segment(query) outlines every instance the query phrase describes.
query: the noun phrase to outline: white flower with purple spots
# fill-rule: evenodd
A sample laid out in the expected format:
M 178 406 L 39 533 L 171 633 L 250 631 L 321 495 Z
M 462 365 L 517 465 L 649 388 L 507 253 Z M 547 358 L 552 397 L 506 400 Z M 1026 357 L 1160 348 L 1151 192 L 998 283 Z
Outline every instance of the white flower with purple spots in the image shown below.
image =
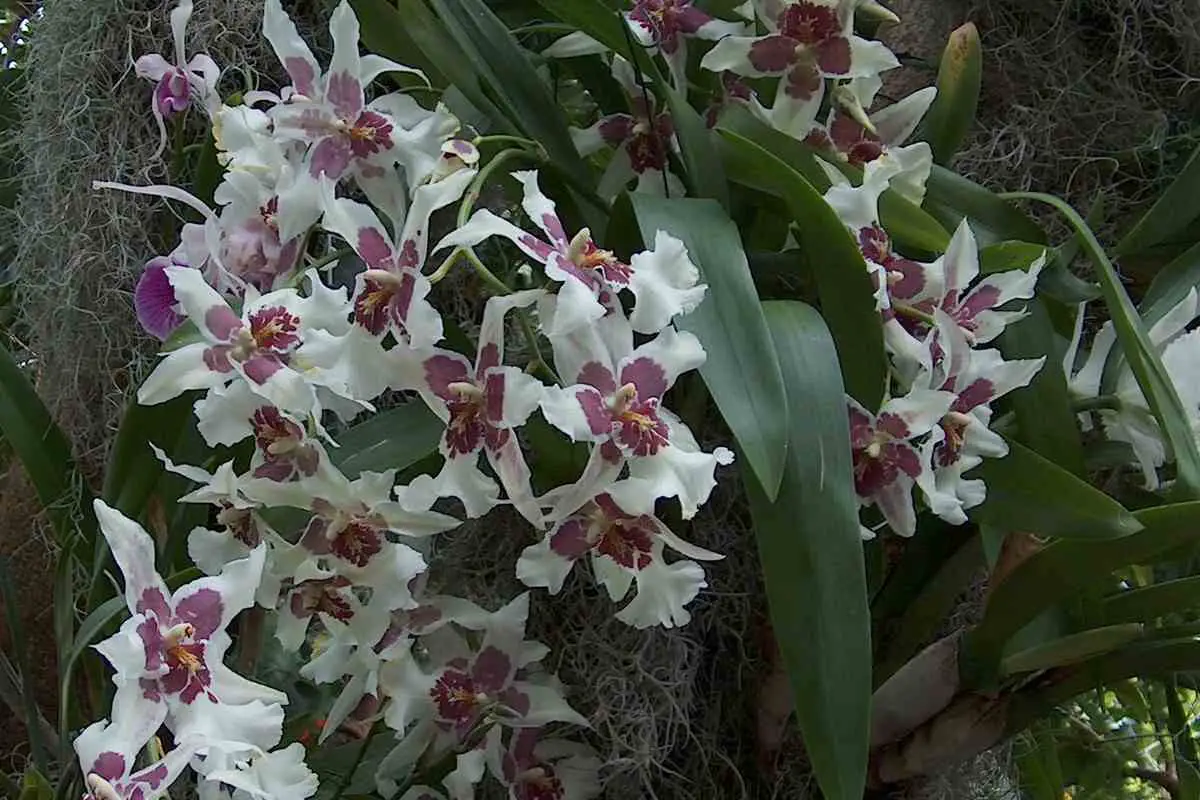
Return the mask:
M 715 18 L 696 6 L 693 0 L 634 0 L 632 9 L 623 14 L 634 37 L 643 47 L 652 48 L 662 54 L 667 63 L 675 86 L 680 89 L 686 88 L 687 38 L 694 38 L 713 41 L 744 32 L 745 25 Z
M 316 386 L 344 396 L 350 391 L 327 374 L 306 364 L 300 350 L 314 326 L 328 323 L 329 292 L 314 291 L 308 299 L 287 288 L 259 296 L 249 289 L 240 315 L 192 268 L 172 266 L 164 269 L 183 314 L 196 325 L 203 339 L 168 352 L 138 391 L 139 403 L 151 405 L 164 402 L 189 389 L 219 389 L 235 382 L 243 382 L 250 392 L 283 411 L 306 418 L 319 411 Z M 237 430 L 244 436 L 252 431 L 250 421 L 237 414 Z M 222 416 L 220 409 L 208 408 L 202 416 Z M 320 283 L 314 272 L 310 276 L 315 286 Z M 349 313 L 348 303 L 342 313 Z
M 911 491 L 915 484 L 926 479 L 931 467 L 916 440 L 929 434 L 950 408 L 956 397 L 948 392 L 915 389 L 904 396 L 891 399 L 882 406 L 878 414 L 873 414 L 851 398 L 847 397 L 854 480 L 860 506 L 876 505 L 893 531 L 903 536 L 910 536 L 915 532 L 916 520 Z
M 204 784 L 200 787 L 201 797 L 206 799 L 205 790 L 212 787 L 219 787 L 220 797 L 232 800 L 304 800 L 316 793 L 319 787 L 318 777 L 304 762 L 305 750 L 303 745 L 297 742 L 276 751 L 260 753 L 247 758 L 217 760 L 210 757 L 205 760 Z
M 334 49 L 329 69 L 322 75 L 318 63 L 277 0 L 267 0 L 264 11 L 264 33 L 292 80 L 291 92 L 270 113 L 275 122 L 275 132 L 281 139 L 300 142 L 309 146 L 307 168 L 311 175 L 336 181 L 351 171 L 364 174 L 376 173 L 397 161 L 395 150 L 404 132 L 378 103 L 365 103 L 364 88 L 383 72 L 395 71 L 421 75 L 420 71 L 374 55 L 359 56 L 359 22 L 347 2 L 340 3 L 331 17 L 329 27 Z
M 631 602 L 617 613 L 617 618 L 633 627 L 642 628 L 658 625 L 673 627 L 686 624 L 691 619 L 686 607 L 706 585 L 703 569 L 691 560 L 665 561 L 665 546 L 691 559 L 714 560 L 723 557 L 678 538 L 663 522 L 650 513 L 635 514 L 627 512 L 607 493 L 598 496 L 561 522 L 540 542 L 525 549 L 517 563 L 517 577 L 528 586 L 547 588 L 551 594 L 557 594 L 577 561 L 588 555 L 598 580 L 604 586 L 614 603 L 623 601 L 636 580 L 637 591 Z M 612 489 L 619 497 L 624 487 L 619 482 Z
M 627 463 L 634 481 L 629 484 L 645 493 L 637 499 L 637 507 L 651 507 L 655 498 L 678 497 L 685 520 L 693 516 L 715 486 L 714 472 L 717 465 L 732 463 L 733 453 L 722 447 L 710 453 L 701 452 L 687 427 L 662 405 L 663 397 L 681 374 L 701 366 L 706 356 L 696 336 L 667 327 L 656 337 L 634 349 L 628 324 L 616 310 L 587 333 L 554 341 L 556 366 L 567 386 L 547 388 L 541 407 L 546 419 L 574 440 L 596 443 L 581 480 L 557 495 L 550 519 L 559 519 L 581 507 L 587 500 L 606 490 Z
M 477 211 L 464 226 L 444 238 L 434 247 L 434 251 L 450 246 L 473 246 L 492 236 L 508 238 L 527 256 L 544 267 L 546 277 L 558 284 L 556 311 L 546 325 L 547 336 L 553 339 L 592 324 L 605 315 L 619 289 L 629 289 L 635 298 L 634 329 L 641 333 L 655 333 L 668 323 L 672 316 L 692 310 L 703 296 L 704 286 L 698 285 L 699 275 L 679 241 L 661 232 L 656 236 L 656 249 L 633 257 L 630 263 L 623 262 L 615 254 L 598 246 L 586 227 L 569 238 L 551 199 L 541 193 L 535 171 L 519 171 L 511 174 L 523 187 L 522 208 L 526 214 L 542 230 L 545 240 L 527 232 L 485 209 Z M 637 313 L 639 307 L 654 308 L 654 314 Z
M 419 351 L 421 376 L 416 387 L 429 407 L 447 424 L 439 449 L 446 462 L 433 481 L 416 481 L 408 490 L 411 499 L 424 492 L 428 503 L 435 496 L 460 498 L 470 517 L 482 516 L 497 502 L 498 492 L 478 467 L 479 453 L 483 452 L 504 487 L 509 502 L 534 525 L 541 525 L 541 514 L 530 487 L 530 474 L 516 432 L 539 406 L 544 388 L 541 382 L 517 367 L 504 365 L 504 320 L 509 310 L 529 306 L 541 296 L 539 289 L 490 298 L 485 309 L 474 363 L 459 354 L 448 350 Z
M 154 800 L 164 796 L 202 744 L 194 738 L 180 743 L 156 762 L 135 770 L 139 753 L 156 732 L 158 723 L 152 717 L 127 717 L 112 721 L 100 720 L 87 727 L 73 742 L 85 780 L 86 791 L 82 800 Z
M 703 68 L 717 72 L 730 71 L 744 77 L 780 76 L 776 99 L 769 113 L 774 126 L 799 138 L 805 135 L 816 118 L 824 97 L 826 78 L 847 78 L 871 76 L 899 65 L 896 57 L 881 43 L 864 39 L 853 34 L 854 0 L 798 0 L 792 3 L 776 1 L 758 4 L 759 16 L 769 33 L 762 36 L 728 36 L 718 41 L 700 63 Z
M 174 63 L 157 53 L 143 55 L 136 60 L 134 67 L 137 76 L 157 82 L 151 108 L 160 132 L 159 153 L 165 145 L 166 133 L 163 120 L 187 109 L 193 100 L 198 100 L 207 110 L 219 102 L 216 89 L 221 70 L 209 55 L 201 53 L 187 60 L 185 45 L 186 28 L 193 11 L 193 0 L 182 0 L 169 14 L 174 43 Z
M 232 640 L 225 629 L 236 615 L 253 604 L 264 565 L 265 547 L 256 548 L 248 557 L 227 564 L 218 576 L 200 578 L 170 593 L 154 568 L 154 542 L 141 526 L 97 500 L 94 505 L 101 529 L 124 576 L 126 601 L 132 615 L 115 635 L 95 646 L 115 670 L 114 719 L 138 718 L 152 732 L 165 720 L 181 741 L 191 732 L 217 742 L 269 747 L 278 741 L 283 715 L 280 705 L 287 702 L 285 694 L 242 678 L 222 663 Z

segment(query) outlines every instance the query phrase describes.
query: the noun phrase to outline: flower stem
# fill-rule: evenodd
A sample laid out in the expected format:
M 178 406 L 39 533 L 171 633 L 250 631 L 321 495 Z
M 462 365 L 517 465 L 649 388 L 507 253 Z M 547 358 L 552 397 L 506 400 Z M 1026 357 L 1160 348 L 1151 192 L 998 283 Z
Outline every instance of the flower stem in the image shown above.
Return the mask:
M 468 261 L 482 280 L 497 293 L 503 295 L 510 294 L 512 291 L 505 282 L 500 279 L 486 267 L 470 247 L 463 247 L 458 249 L 466 256 Z
M 530 352 L 534 354 L 534 358 L 527 367 L 526 371 L 543 379 L 560 386 L 564 384 L 561 379 L 550 367 L 541 352 L 537 340 L 537 336 L 527 309 L 517 309 L 517 315 L 520 327 Z
M 892 310 L 898 315 L 921 321 L 931 326 L 936 324 L 933 316 L 913 306 L 903 303 L 893 301 L 891 305 Z
M 1123 409 L 1123 404 L 1120 398 L 1113 394 L 1104 394 L 1099 396 L 1076 399 L 1072 403 L 1072 408 L 1077 412 L 1083 412 L 1097 410 L 1110 410 L 1119 411 Z
M 356 755 L 353 763 L 332 794 L 329 800 L 338 800 L 350 785 L 357 770 L 363 761 L 377 730 L 379 727 L 377 723 L 373 723 L 370 729 L 364 739 L 361 747 Z

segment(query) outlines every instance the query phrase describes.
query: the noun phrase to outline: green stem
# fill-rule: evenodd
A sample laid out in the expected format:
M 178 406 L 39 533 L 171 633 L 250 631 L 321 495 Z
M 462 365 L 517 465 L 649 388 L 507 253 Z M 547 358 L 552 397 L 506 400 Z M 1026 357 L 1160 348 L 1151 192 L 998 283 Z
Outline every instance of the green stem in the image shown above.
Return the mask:
M 378 723 L 373 723 L 349 770 L 341 780 L 331 796 L 329 800 L 338 800 L 350 785 L 357 770 L 363 761 L 378 728 Z
M 1087 398 L 1082 398 L 1072 401 L 1072 409 L 1077 412 L 1083 412 L 1095 410 L 1109 410 L 1120 411 L 1123 407 L 1123 403 L 1117 395 L 1109 394 L 1105 394 Z
M 528 311 L 524 309 L 518 309 L 517 316 L 520 327 L 528 348 L 535 357 L 530 363 L 527 369 L 530 373 L 561 386 L 563 382 L 559 377 L 550 367 L 543 356 L 538 345 L 537 336 Z
M 326 266 L 354 253 L 353 249 L 349 247 L 345 247 L 337 250 L 327 255 L 308 264 L 306 268 L 314 268 L 319 270 Z
M 481 279 L 491 288 L 499 294 L 505 295 L 513 292 L 507 285 L 486 267 L 470 247 L 464 247 L 460 249 Z
M 892 301 L 891 308 L 896 314 L 921 321 L 931 326 L 936 325 L 936 321 L 932 315 L 912 306 L 900 302 Z
M 535 141 L 523 137 L 511 135 L 485 135 L 476 137 L 472 142 L 477 148 L 493 144 L 514 144 L 527 149 L 534 149 L 540 154 L 542 151 L 541 145 Z

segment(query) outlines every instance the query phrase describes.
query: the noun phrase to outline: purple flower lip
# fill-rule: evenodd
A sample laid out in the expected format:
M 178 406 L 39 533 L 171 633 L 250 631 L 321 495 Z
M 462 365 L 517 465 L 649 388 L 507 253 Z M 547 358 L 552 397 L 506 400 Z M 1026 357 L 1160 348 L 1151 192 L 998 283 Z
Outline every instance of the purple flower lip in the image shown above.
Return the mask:
M 185 319 L 176 309 L 178 302 L 170 282 L 165 272 L 165 268 L 174 264 L 169 257 L 158 257 L 147 263 L 137 283 L 134 294 L 134 303 L 138 321 L 146 331 L 161 341 L 165 341 Z

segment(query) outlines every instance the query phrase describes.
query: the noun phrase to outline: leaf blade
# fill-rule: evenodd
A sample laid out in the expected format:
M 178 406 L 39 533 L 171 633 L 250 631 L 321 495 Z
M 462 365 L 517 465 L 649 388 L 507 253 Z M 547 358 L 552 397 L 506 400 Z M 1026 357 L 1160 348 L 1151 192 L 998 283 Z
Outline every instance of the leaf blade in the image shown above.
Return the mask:
M 951 32 L 941 59 L 936 83 L 937 95 L 922 125 L 922 138 L 929 143 L 936 164 L 949 165 L 965 139 L 975 118 L 982 81 L 982 52 L 978 31 L 973 23 L 969 22 Z

